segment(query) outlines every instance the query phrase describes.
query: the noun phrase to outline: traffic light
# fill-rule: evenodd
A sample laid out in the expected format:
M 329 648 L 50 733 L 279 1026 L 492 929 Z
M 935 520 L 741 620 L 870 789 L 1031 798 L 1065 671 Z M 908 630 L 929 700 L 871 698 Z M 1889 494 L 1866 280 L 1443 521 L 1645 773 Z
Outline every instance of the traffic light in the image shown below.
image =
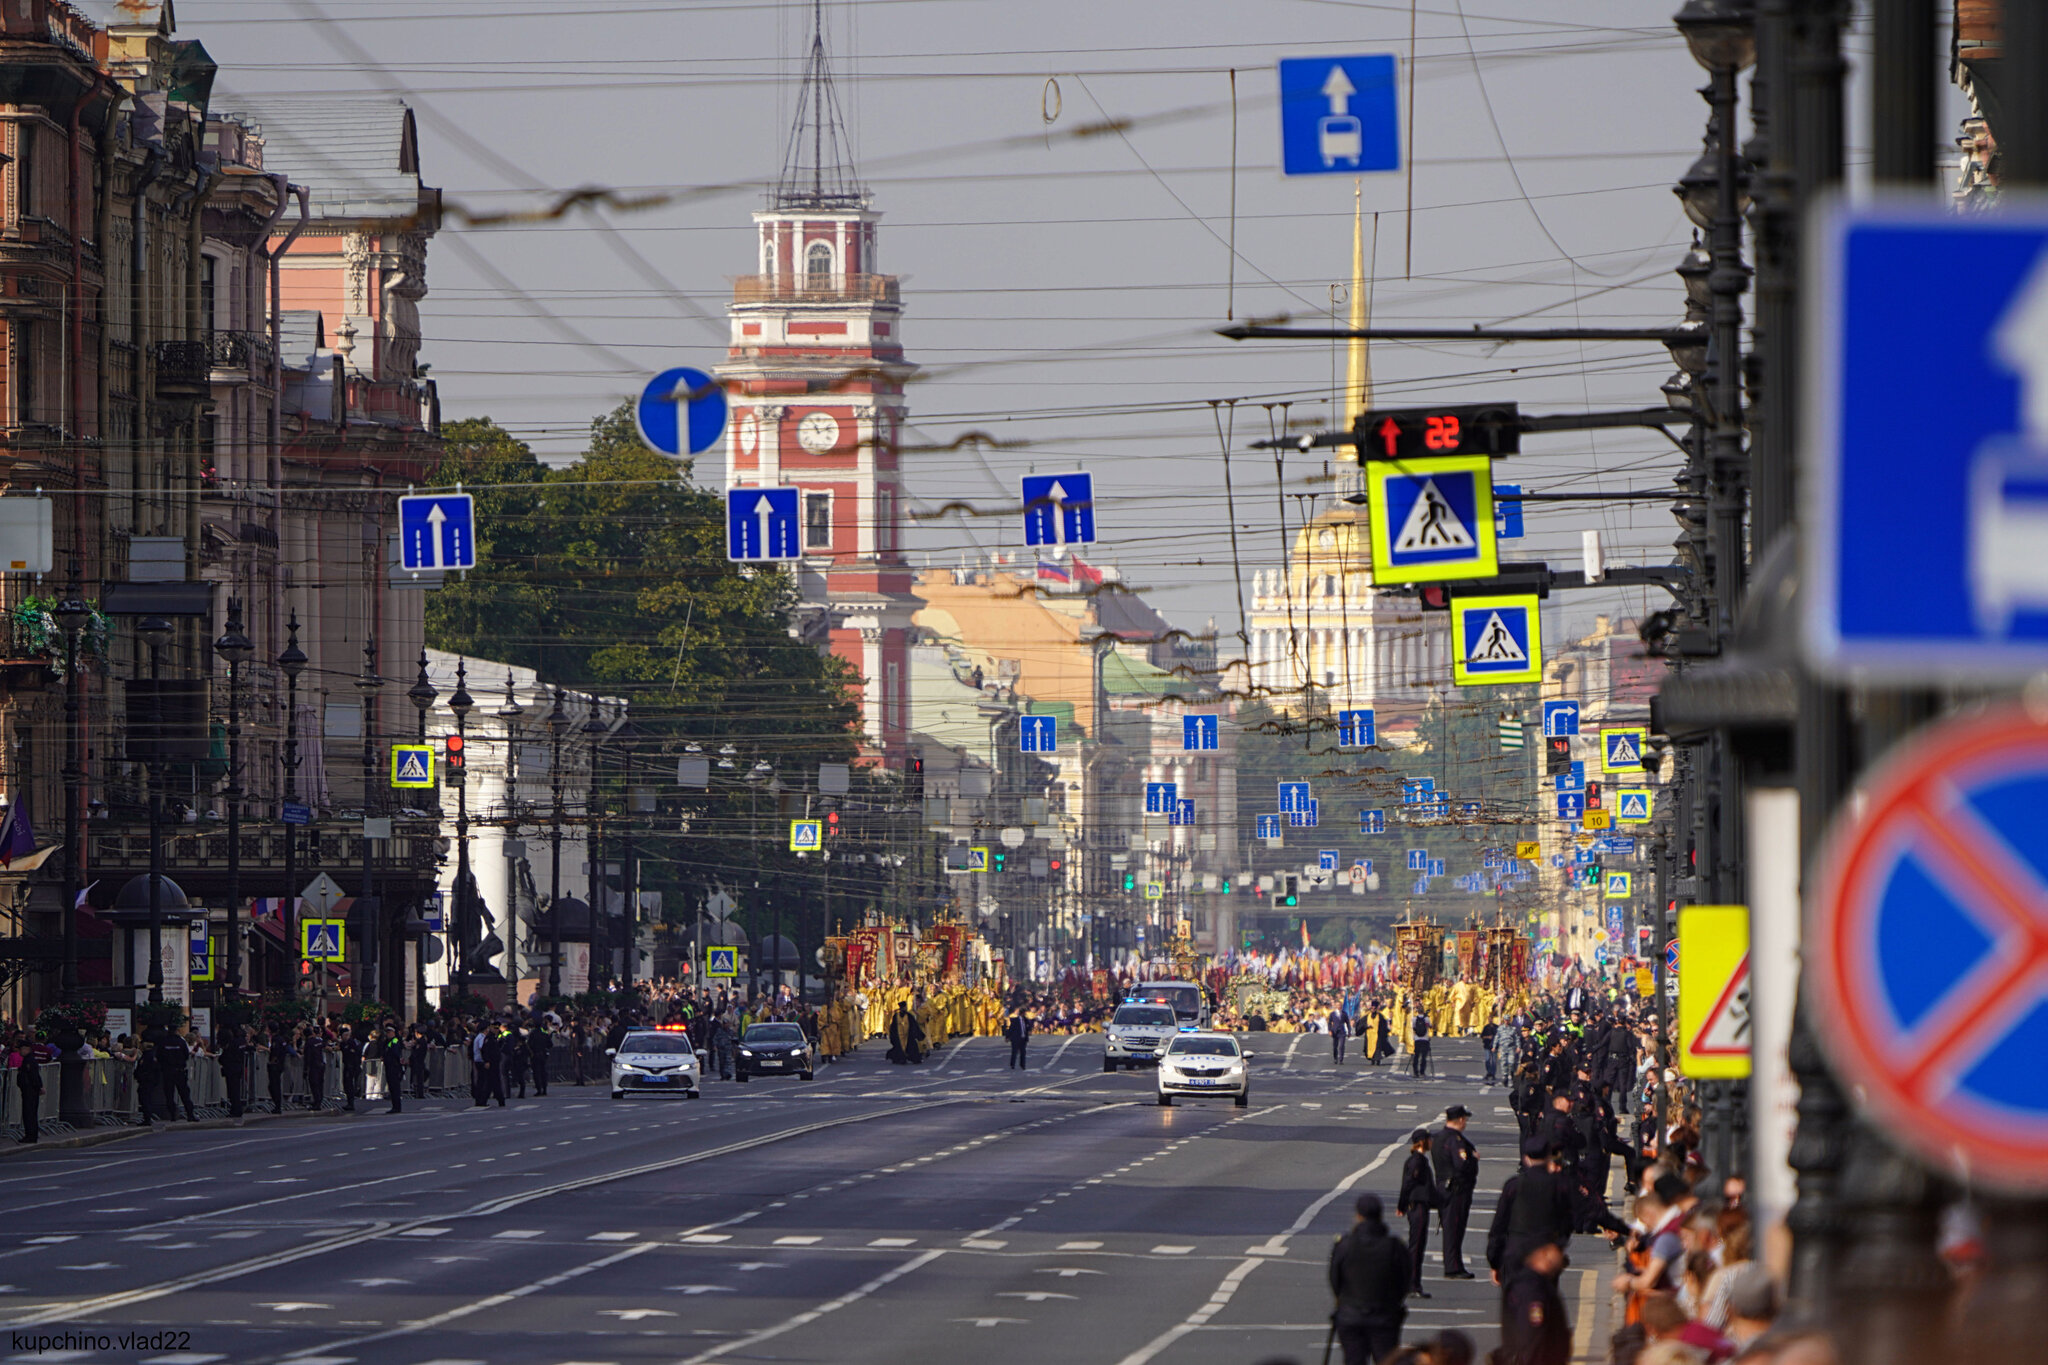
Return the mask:
M 1551 776 L 1568 775 L 1571 771 L 1571 742 L 1569 737 L 1555 736 L 1546 739 L 1546 775 Z
M 1061 870 L 1062 864 L 1062 860 L 1056 857 L 1051 859 L 1049 865 L 1052 872 L 1057 873 Z
M 1220 893 L 1226 895 L 1231 894 L 1233 889 L 1231 880 L 1227 878 L 1223 878 L 1220 883 Z
M 1134 892 L 1136 888 L 1135 873 L 1130 871 L 1125 871 L 1123 878 L 1123 890 L 1127 893 Z
M 831 811 L 825 816 L 826 828 L 826 835 L 835 837 L 839 832 L 840 817 L 838 811 Z
M 1000 872 L 1005 870 L 1007 854 L 1002 850 L 998 849 L 992 851 L 991 855 L 993 862 L 993 871 Z
M 1516 403 L 1417 409 L 1368 411 L 1357 417 L 1353 430 L 1362 459 L 1400 458 L 1466 454 L 1502 455 L 1519 452 L 1520 419 Z
M 1590 810 L 1602 810 L 1602 783 L 1596 780 L 1585 783 L 1585 809 Z
M 448 770 L 458 771 L 464 768 L 464 747 L 465 741 L 462 735 L 457 734 L 447 736 L 445 742 L 445 763 Z
M 1280 905 L 1291 907 L 1298 905 L 1298 877 L 1290 875 L 1285 877 L 1283 895 L 1277 900 Z

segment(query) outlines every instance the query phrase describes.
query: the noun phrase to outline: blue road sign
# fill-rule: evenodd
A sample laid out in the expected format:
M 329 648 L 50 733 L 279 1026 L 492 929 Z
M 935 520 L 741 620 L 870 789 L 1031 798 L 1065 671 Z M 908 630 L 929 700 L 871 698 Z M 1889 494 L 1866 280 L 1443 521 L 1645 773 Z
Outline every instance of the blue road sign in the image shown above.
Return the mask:
M 1371 809 L 1360 811 L 1360 832 L 1364 834 L 1385 834 L 1387 830 L 1385 809 Z
M 2048 937 L 2041 907 L 2048 904 L 2048 730 L 2021 705 L 2006 704 L 1924 729 L 1865 778 L 1825 845 L 1805 953 L 1826 1021 L 1814 1016 L 1837 1074 L 1856 1090 L 1860 1103 L 1924 1158 L 1971 1180 L 2018 1192 L 2048 1190 L 2048 1070 L 2039 1060 L 2048 1020 Z
M 1020 753 L 1049 753 L 1057 751 L 1057 717 L 1050 714 L 1040 715 L 1025 715 L 1020 717 L 1019 740 Z
M 1368 171 L 1392 171 L 1400 169 L 1396 58 L 1390 53 L 1343 57 L 1282 59 L 1278 64 L 1283 172 L 1288 175 L 1355 174 Z
M 407 571 L 464 570 L 476 567 L 476 546 L 472 496 L 466 493 L 411 494 L 399 498 L 400 566 Z
M 635 421 L 642 440 L 651 450 L 673 457 L 701 453 L 713 447 L 725 429 L 729 408 L 722 385 L 709 374 L 687 367 L 676 367 L 657 374 L 646 384 L 635 408 Z
M 1216 750 L 1219 746 L 1220 718 L 1215 715 L 1184 715 L 1183 720 L 1183 751 Z
M 728 559 L 735 561 L 773 561 L 799 558 L 799 489 L 784 487 L 735 487 L 727 491 Z
M 1640 822 L 1650 820 L 1650 799 L 1648 791 L 1623 790 L 1617 793 L 1618 800 L 1616 815 L 1617 820 Z
M 1282 813 L 1293 813 L 1306 809 L 1311 797 L 1311 790 L 1309 782 L 1278 782 L 1278 810 Z
M 1090 543 L 1096 539 L 1092 502 L 1092 476 L 1086 473 L 1075 472 L 1048 476 L 1027 476 L 1021 480 L 1026 546 L 1055 546 Z
M 1465 816 L 1478 816 L 1481 812 L 1481 804 L 1476 802 L 1467 802 L 1460 805 L 1460 813 Z
M 1339 850 L 1318 850 L 1318 869 L 1326 871 L 1335 871 L 1339 866 Z
M 1667 972 L 1676 973 L 1679 968 L 1680 953 L 1679 942 L 1678 938 L 1672 938 L 1667 943 L 1667 947 L 1665 951 L 1665 963 Z
M 1319 800 L 1311 798 L 1305 801 L 1301 807 L 1287 812 L 1290 827 L 1301 828 L 1316 828 L 1319 824 Z
M 1496 535 L 1497 539 L 1518 539 L 1525 537 L 1525 528 L 1521 484 L 1495 484 L 1494 488 Z
M 1546 737 L 1574 736 L 1580 733 L 1579 725 L 1580 705 L 1575 701 L 1544 701 L 1543 706 L 1544 733 Z
M 310 825 L 313 819 L 313 812 L 311 807 L 302 803 L 286 802 L 281 805 L 281 822 L 287 825 Z
M 2048 512 L 2048 207 L 2007 203 L 1998 214 L 1957 215 L 1935 206 L 1881 201 L 1832 213 L 1819 237 L 1822 266 L 1816 306 L 1809 310 L 1813 389 L 1806 443 L 1814 458 L 1805 511 L 1807 640 L 1814 662 L 1838 676 L 1854 669 L 1886 679 L 1928 681 L 2031 675 L 2048 666 Z M 1953 279 L 1956 261 L 1969 261 L 1966 279 Z M 1901 339 L 1887 346 L 1874 327 Z
M 1407 854 L 1407 870 L 1421 871 L 1426 870 L 1429 861 L 1427 851 L 1423 849 L 1408 849 Z
M 1174 815 L 1177 796 L 1176 784 L 1171 782 L 1155 782 L 1145 784 L 1145 812 L 1150 815 Z
M 1429 875 L 1433 877 L 1445 875 L 1445 859 L 1434 859 L 1430 861 L 1428 869 Z
M 1554 780 L 1555 790 L 1561 793 L 1566 792 L 1584 792 L 1586 785 L 1585 780 L 1582 774 L 1563 773 L 1556 776 Z
M 1375 711 L 1371 709 L 1342 710 L 1338 717 L 1338 747 L 1373 747 L 1376 743 Z
M 1583 818 L 1585 810 L 1585 795 L 1581 792 L 1559 792 L 1556 797 L 1558 818 L 1569 821 L 1578 821 Z
M 1169 824 L 1177 826 L 1192 826 L 1196 823 L 1195 804 L 1193 798 L 1176 798 L 1172 813 L 1169 818 Z
M 1414 459 L 1368 459 L 1363 461 L 1376 582 L 1386 584 L 1491 578 L 1498 573 L 1498 550 L 1491 504 L 1490 456 L 1428 456 Z
M 1646 729 L 1625 727 L 1620 729 L 1611 728 L 1602 730 L 1603 754 L 1603 771 L 1627 771 L 1641 768 Z
M 1282 837 L 1282 818 L 1280 814 L 1261 814 L 1256 817 L 1256 837 L 1275 839 Z

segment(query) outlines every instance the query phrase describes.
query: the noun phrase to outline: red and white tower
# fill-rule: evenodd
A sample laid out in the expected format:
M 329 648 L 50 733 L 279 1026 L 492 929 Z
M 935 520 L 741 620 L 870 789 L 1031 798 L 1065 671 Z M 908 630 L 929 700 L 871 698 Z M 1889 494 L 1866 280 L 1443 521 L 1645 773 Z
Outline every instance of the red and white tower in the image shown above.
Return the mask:
M 716 370 L 731 403 L 726 465 L 727 487 L 792 486 L 800 489 L 803 553 L 796 570 L 806 633 L 848 663 L 860 678 L 865 748 L 887 758 L 904 748 L 909 728 L 909 639 L 911 616 L 920 604 L 901 547 L 902 490 L 897 438 L 904 416 L 903 384 L 917 369 L 903 360 L 898 280 L 877 268 L 877 215 L 855 173 L 820 27 L 815 29 L 784 165 L 764 210 L 754 214 L 759 236 L 758 273 L 735 279 L 728 360 Z

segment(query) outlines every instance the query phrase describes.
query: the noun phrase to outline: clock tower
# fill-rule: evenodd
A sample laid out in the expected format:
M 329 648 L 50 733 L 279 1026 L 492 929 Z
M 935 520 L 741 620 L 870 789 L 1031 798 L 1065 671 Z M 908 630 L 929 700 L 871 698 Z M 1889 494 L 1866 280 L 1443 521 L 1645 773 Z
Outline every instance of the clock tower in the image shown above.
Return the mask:
M 903 496 L 897 440 L 906 409 L 902 387 L 916 369 L 902 358 L 899 281 L 878 267 L 877 215 L 853 165 L 820 24 L 815 21 L 808 62 L 782 170 L 763 210 L 753 215 L 758 231 L 757 272 L 734 280 L 728 360 L 716 369 L 730 402 L 726 466 L 727 488 L 781 486 L 799 489 L 802 558 L 795 566 L 805 636 L 849 662 L 860 681 L 863 744 L 871 756 L 888 760 L 907 745 L 910 619 L 920 604 L 899 538 Z

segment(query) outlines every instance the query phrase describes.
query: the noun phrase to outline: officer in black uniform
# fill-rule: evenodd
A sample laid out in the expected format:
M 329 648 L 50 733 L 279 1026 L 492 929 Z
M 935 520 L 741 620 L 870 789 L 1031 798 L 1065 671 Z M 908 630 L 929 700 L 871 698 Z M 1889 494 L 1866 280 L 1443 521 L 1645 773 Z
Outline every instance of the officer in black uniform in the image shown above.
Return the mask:
M 1409 1227 L 1407 1247 L 1410 1261 L 1410 1294 L 1426 1299 L 1432 1297 L 1423 1287 L 1422 1274 L 1431 1211 L 1445 1205 L 1445 1195 L 1435 1178 L 1429 1154 L 1432 1138 L 1427 1129 L 1417 1129 L 1410 1137 L 1411 1154 L 1405 1163 L 1396 1212 L 1407 1218 Z
M 229 1024 L 219 1034 L 218 1058 L 227 1095 L 230 1118 L 240 1119 L 245 1113 L 244 1083 L 250 1052 L 246 1027 L 240 1024 Z
M 1464 1135 L 1471 1111 L 1459 1103 L 1446 1109 L 1444 1127 L 1434 1136 L 1431 1153 L 1433 1173 L 1447 1196 L 1439 1216 L 1442 1239 L 1442 1254 L 1446 1279 L 1472 1279 L 1476 1277 L 1463 1266 L 1462 1246 L 1476 1186 L 1479 1161 L 1475 1147 Z
M 343 1024 L 336 1047 L 340 1054 L 345 1102 L 343 1108 L 348 1112 L 356 1112 L 356 1096 L 363 1091 L 363 1046 L 350 1025 Z
M 404 1068 L 404 1042 L 395 1024 L 384 1029 L 381 1042 L 377 1044 L 376 1060 L 381 1061 L 387 1094 L 390 1103 L 389 1114 L 402 1113 L 402 1103 Z
M 1329 1283 L 1337 1301 L 1333 1317 L 1334 1333 L 1343 1348 L 1345 1365 L 1366 1365 L 1389 1358 L 1397 1348 L 1406 1313 L 1404 1298 L 1412 1277 L 1405 1250 L 1389 1233 L 1383 1217 L 1383 1203 L 1377 1194 L 1365 1193 L 1355 1200 L 1356 1219 L 1351 1230 L 1333 1244 L 1329 1264 Z
M 167 1119 L 175 1120 L 181 1100 L 189 1122 L 198 1122 L 189 1082 L 190 1045 L 180 1031 L 165 1028 L 158 1031 L 157 1051 Z
M 552 1060 L 553 1040 L 544 1014 L 536 1017 L 528 1037 L 528 1044 L 530 1065 L 536 1096 L 546 1096 Z
M 1509 1275 L 1502 1298 L 1502 1343 L 1497 1359 L 1504 1365 L 1569 1365 L 1572 1355 L 1572 1332 L 1558 1288 L 1558 1277 L 1565 1263 L 1562 1248 L 1554 1242 L 1540 1242 L 1533 1246 Z
M 1567 1246 L 1575 1221 L 1573 1187 L 1552 1165 L 1553 1150 L 1544 1138 L 1532 1137 L 1523 1142 L 1523 1168 L 1504 1184 L 1488 1233 L 1487 1258 L 1495 1282 L 1504 1284 L 1536 1246 L 1549 1241 L 1561 1249 Z

